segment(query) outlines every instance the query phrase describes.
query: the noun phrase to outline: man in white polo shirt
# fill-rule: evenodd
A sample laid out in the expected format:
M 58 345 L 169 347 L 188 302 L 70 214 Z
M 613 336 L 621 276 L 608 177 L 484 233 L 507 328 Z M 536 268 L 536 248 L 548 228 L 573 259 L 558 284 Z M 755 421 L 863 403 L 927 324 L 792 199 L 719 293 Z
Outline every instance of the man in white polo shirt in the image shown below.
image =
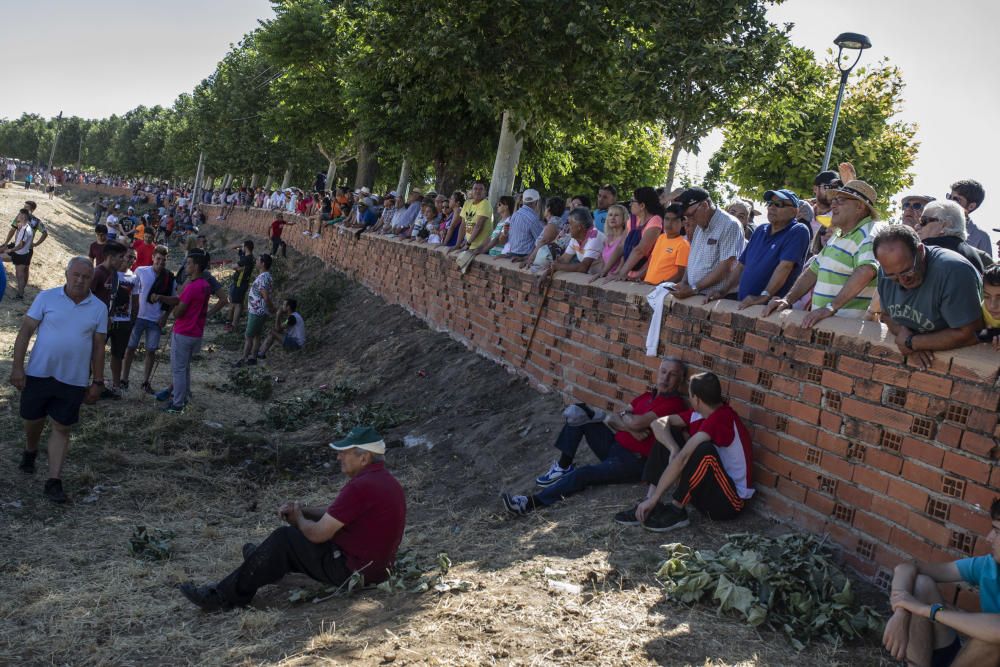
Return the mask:
M 69 447 L 70 429 L 79 419 L 80 406 L 85 399 L 90 404 L 98 399 L 104 384 L 103 374 L 108 315 L 107 306 L 89 292 L 94 269 L 88 257 L 74 257 L 66 267 L 66 285 L 40 292 L 30 306 L 15 341 L 10 383 L 21 392 L 20 415 L 25 422 L 26 444 L 19 469 L 33 475 L 39 442 L 47 419 L 52 419 L 52 428 L 48 444 L 49 477 L 44 486 L 44 494 L 54 502 L 63 503 L 67 500 L 61 481 L 61 469 Z M 30 338 L 38 332 L 26 369 L 25 358 Z

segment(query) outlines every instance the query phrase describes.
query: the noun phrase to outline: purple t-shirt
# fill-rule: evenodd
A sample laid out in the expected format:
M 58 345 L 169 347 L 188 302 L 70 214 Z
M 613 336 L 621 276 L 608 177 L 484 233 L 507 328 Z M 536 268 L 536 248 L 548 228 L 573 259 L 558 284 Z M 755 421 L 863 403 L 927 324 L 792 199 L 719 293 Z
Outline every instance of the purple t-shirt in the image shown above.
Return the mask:
M 207 317 L 207 308 L 211 290 L 207 281 L 200 277 L 198 279 L 187 283 L 180 294 L 180 302 L 188 304 L 186 311 L 181 316 L 176 318 L 173 329 L 174 333 L 181 335 L 198 338 L 202 338 Z

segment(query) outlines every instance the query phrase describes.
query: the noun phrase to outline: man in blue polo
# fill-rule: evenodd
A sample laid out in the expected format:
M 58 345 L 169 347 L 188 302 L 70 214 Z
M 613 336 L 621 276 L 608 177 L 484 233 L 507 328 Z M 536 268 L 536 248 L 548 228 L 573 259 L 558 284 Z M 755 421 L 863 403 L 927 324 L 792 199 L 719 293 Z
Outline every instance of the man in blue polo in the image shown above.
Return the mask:
M 755 305 L 766 304 L 771 297 L 784 297 L 801 272 L 811 239 L 811 233 L 808 226 L 796 220 L 800 200 L 792 190 L 781 189 L 764 192 L 764 197 L 767 207 L 768 222 L 758 226 L 735 264 L 726 281 L 706 295 L 708 301 L 730 297 L 735 290 L 740 310 Z

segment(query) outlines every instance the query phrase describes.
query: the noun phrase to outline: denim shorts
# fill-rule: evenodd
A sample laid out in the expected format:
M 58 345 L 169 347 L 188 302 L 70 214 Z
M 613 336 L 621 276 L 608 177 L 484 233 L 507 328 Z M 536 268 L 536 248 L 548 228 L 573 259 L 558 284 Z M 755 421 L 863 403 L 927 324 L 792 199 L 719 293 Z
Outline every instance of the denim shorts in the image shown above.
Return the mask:
M 286 334 L 283 339 L 282 345 L 284 349 L 291 351 L 301 350 L 302 344 L 296 339 L 291 337 L 290 335 Z
M 145 347 L 147 351 L 153 351 L 158 349 L 160 343 L 161 329 L 158 322 L 138 318 L 135 322 L 128 342 L 127 349 L 134 349 L 138 348 L 140 340 L 145 333 Z

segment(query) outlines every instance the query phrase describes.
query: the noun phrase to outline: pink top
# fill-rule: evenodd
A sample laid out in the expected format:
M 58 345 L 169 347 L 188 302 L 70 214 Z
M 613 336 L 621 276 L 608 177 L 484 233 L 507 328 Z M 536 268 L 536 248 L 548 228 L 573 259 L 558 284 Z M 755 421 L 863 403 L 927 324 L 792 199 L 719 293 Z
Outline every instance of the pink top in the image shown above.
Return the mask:
M 606 238 L 602 251 L 602 258 L 603 262 L 606 266 L 614 251 L 621 245 L 625 238 L 624 234 L 616 240 L 612 241 Z M 621 262 L 621 257 L 615 264 L 615 265 L 608 270 L 612 271 L 616 270 Z
M 210 286 L 204 278 L 198 278 L 197 280 L 187 283 L 180 294 L 180 302 L 189 304 L 183 315 L 176 318 L 173 329 L 174 333 L 181 335 L 198 338 L 202 338 L 207 317 L 207 308 L 210 295 Z

